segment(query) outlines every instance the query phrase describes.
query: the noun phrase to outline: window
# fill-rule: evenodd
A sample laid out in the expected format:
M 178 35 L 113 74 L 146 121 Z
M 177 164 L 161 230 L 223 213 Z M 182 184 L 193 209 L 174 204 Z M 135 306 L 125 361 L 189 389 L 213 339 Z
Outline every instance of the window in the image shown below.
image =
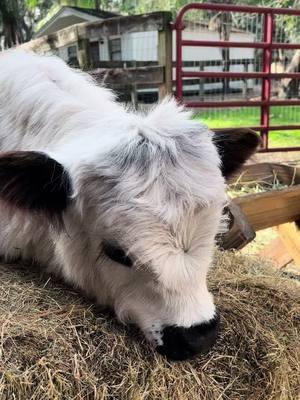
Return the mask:
M 121 43 L 121 38 L 117 38 L 109 40 L 110 59 L 112 61 L 118 61 L 122 60 Z

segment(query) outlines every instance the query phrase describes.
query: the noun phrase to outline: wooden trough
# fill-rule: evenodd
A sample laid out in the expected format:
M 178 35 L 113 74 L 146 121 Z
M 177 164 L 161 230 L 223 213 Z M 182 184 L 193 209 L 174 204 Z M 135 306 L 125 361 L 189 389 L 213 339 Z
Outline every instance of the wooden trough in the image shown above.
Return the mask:
M 224 249 L 241 249 L 255 238 L 255 232 L 264 229 L 272 227 L 277 231 L 278 237 L 273 241 L 260 253 L 263 257 L 268 258 L 273 261 L 278 268 L 282 267 L 293 260 L 300 267 L 300 231 L 298 227 L 300 220 L 300 168 L 295 167 L 288 165 L 272 163 L 262 163 L 245 166 L 236 176 L 232 177 L 229 183 L 234 183 L 237 185 L 250 184 L 256 182 L 271 184 L 275 178 L 278 183 L 286 186 L 284 188 L 233 198 L 227 209 L 230 219 L 230 229 L 224 236 L 220 238 L 220 246 Z

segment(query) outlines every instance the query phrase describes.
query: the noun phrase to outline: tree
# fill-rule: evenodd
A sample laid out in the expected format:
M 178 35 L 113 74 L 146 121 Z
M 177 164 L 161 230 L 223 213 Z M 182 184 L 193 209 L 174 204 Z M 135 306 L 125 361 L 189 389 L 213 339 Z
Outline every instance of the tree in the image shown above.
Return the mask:
M 299 79 L 284 78 L 286 79 L 282 79 L 279 91 L 279 97 L 284 98 L 292 98 L 299 97 Z M 294 54 L 292 58 L 285 71 L 287 73 L 299 73 L 300 71 L 300 50 L 297 50 Z
M 230 41 L 230 36 L 232 25 L 232 17 L 231 13 L 219 12 L 212 17 L 209 22 L 209 29 L 218 31 L 220 41 Z M 230 72 L 230 48 L 221 48 L 221 50 L 223 69 L 222 67 L 223 72 Z M 223 79 L 223 95 L 229 91 L 229 79 Z
M 29 40 L 32 36 L 34 17 L 34 13 L 28 5 L 27 0 L 0 0 L 0 50 L 8 48 L 24 42 Z

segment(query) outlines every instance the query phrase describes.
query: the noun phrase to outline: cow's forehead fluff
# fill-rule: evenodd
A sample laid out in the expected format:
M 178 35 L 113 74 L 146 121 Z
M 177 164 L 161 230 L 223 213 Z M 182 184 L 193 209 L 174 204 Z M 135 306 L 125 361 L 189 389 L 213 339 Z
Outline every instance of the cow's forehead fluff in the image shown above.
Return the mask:
M 118 160 L 121 173 L 120 186 L 120 193 L 124 193 L 128 200 L 133 198 L 156 210 L 165 221 L 171 224 L 177 224 L 186 212 L 198 206 L 205 207 L 221 199 L 224 192 L 224 181 L 219 168 L 219 157 L 212 140 L 212 135 L 207 128 L 190 119 L 190 114 L 176 105 L 174 100 L 168 100 L 159 105 L 145 117 L 138 117 L 136 123 L 137 134 L 129 141 L 128 145 L 118 149 L 112 153 L 112 157 Z
M 109 209 L 112 205 L 111 198 L 116 199 L 116 204 L 146 210 L 155 215 L 175 229 L 189 213 L 193 213 L 195 210 L 223 203 L 225 199 L 225 184 L 219 168 L 220 160 L 215 146 L 212 141 L 212 134 L 206 127 L 190 119 L 191 115 L 181 107 L 176 105 L 175 100 L 169 99 L 162 102 L 146 115 L 128 114 L 120 127 L 122 134 L 111 135 L 111 146 L 107 145 L 108 152 L 95 154 L 93 162 L 85 172 L 86 176 L 81 176 L 82 180 L 99 176 L 103 179 L 100 191 L 102 196 L 109 198 Z M 100 204 L 103 205 L 103 197 Z

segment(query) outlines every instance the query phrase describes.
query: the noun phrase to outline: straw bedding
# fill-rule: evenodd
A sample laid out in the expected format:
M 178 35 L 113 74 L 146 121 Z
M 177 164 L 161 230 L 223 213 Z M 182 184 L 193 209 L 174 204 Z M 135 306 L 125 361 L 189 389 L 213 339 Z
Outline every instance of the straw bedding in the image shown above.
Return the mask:
M 297 277 L 282 276 L 274 272 L 260 260 L 232 253 L 221 253 L 216 256 L 215 264 L 209 279 L 209 285 L 214 294 L 222 316 L 222 331 L 217 344 L 212 351 L 189 362 L 170 363 L 150 349 L 136 329 L 122 326 L 109 314 L 98 309 L 79 293 L 53 278 L 42 276 L 37 267 L 30 267 L 1 264 L 0 272 L 0 399 L 69 399 L 191 400 L 242 400 L 293 400 L 300 399 L 300 286 Z

